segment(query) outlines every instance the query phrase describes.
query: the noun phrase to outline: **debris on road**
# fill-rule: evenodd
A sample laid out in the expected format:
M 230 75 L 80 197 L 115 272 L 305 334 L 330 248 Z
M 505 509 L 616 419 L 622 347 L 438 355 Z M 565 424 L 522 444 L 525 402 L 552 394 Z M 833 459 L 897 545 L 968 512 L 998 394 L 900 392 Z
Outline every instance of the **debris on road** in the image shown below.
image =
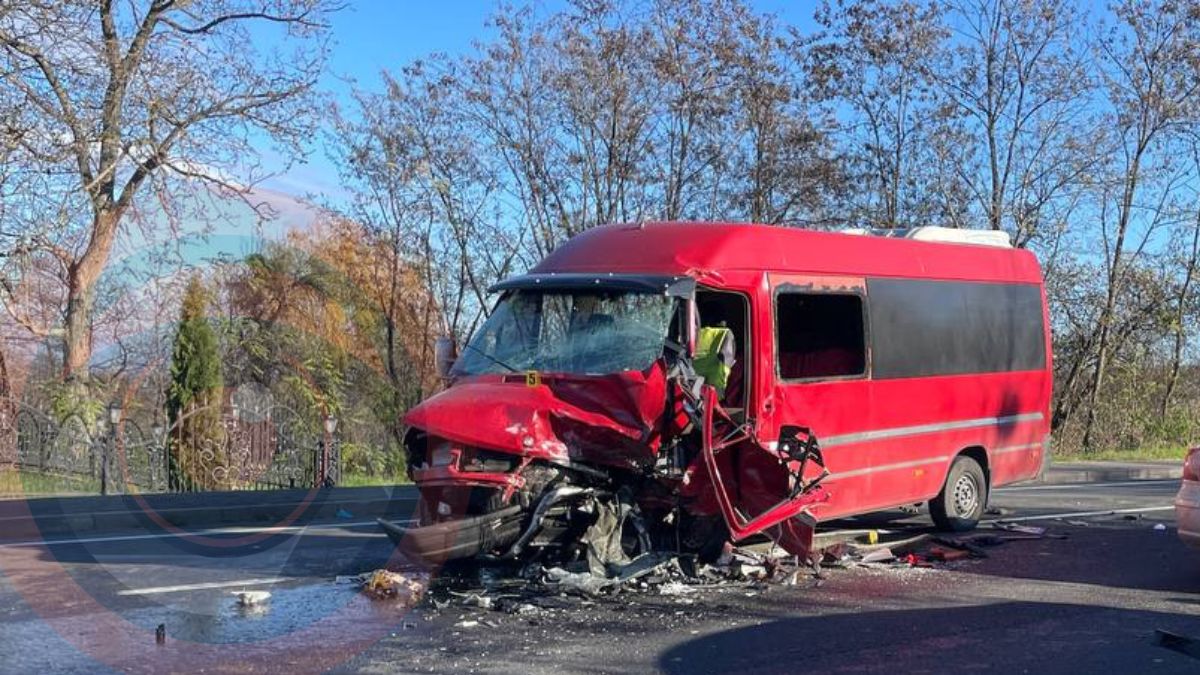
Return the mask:
M 886 547 L 882 547 L 867 552 L 860 558 L 860 562 L 864 563 L 887 562 L 895 559 L 895 556 L 891 549 Z
M 970 557 L 970 552 L 961 549 L 949 548 L 941 546 L 932 546 L 928 552 L 928 556 L 933 559 L 944 562 L 949 562 L 964 559 Z
M 1069 537 L 1065 534 L 1052 532 L 1043 527 L 1028 526 L 1000 521 L 992 523 L 993 528 L 1012 533 L 1012 535 L 1003 537 L 1005 540 L 1012 541 L 1023 539 L 1040 539 L 1044 538 L 1061 539 L 1066 539 Z
M 548 583 L 564 591 L 580 593 L 587 595 L 597 595 L 619 584 L 617 580 L 609 579 L 586 572 L 573 573 L 559 567 L 555 567 L 546 570 L 546 578 Z
M 1015 523 L 1008 523 L 998 522 L 994 524 L 995 528 L 1011 532 L 1040 536 L 1046 534 L 1046 528 L 1020 525 Z
M 397 600 L 407 604 L 415 604 L 421 600 L 429 583 L 428 575 L 420 573 L 404 573 L 396 572 L 385 569 L 380 569 L 360 577 L 361 590 L 372 599 L 380 599 Z
M 155 633 L 156 645 L 164 645 L 166 641 L 166 628 L 165 624 L 159 624 L 156 629 Z
M 266 591 L 239 591 L 231 593 L 237 598 L 239 606 L 244 607 L 255 607 L 260 605 L 267 601 L 271 597 L 271 593 Z
M 1166 525 L 1162 523 L 1158 523 L 1154 525 L 1153 529 L 1156 531 L 1165 532 L 1167 529 Z
M 1195 659 L 1200 659 L 1200 640 L 1186 636 L 1181 635 L 1160 629 L 1156 629 L 1155 633 L 1156 637 L 1156 644 L 1170 650 L 1186 655 Z

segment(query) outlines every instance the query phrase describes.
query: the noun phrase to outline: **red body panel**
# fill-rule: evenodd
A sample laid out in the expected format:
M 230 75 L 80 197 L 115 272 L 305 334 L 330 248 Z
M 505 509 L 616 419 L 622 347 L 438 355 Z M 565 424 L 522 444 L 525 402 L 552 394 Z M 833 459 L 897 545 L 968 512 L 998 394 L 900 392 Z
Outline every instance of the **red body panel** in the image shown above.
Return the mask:
M 1041 273 L 1035 257 L 1029 251 L 982 246 L 938 243 L 894 238 L 821 232 L 791 228 L 740 224 L 654 223 L 638 225 L 611 225 L 589 229 L 564 243 L 530 271 L 535 272 L 631 272 L 692 275 L 703 283 L 723 286 L 730 271 L 768 271 L 861 277 L 895 277 L 1041 284 Z
M 699 513 L 743 509 L 752 517 L 787 491 L 786 478 L 771 451 L 783 425 L 808 426 L 820 441 L 831 476 L 825 482 L 829 500 L 806 502 L 814 516 L 827 519 L 929 500 L 940 491 L 952 460 L 962 452 L 982 453 L 991 486 L 1034 477 L 1040 469 L 1048 435 L 1052 384 L 1049 321 L 1042 292 L 1045 368 L 1031 371 L 875 380 L 869 376 L 821 381 L 781 381 L 777 378 L 773 292 L 781 283 L 855 291 L 866 297 L 866 279 L 880 277 L 1042 285 L 1037 259 L 1028 251 L 745 225 L 665 223 L 598 227 L 570 239 L 531 271 L 541 273 L 596 272 L 692 275 L 702 286 L 745 294 L 751 304 L 745 385 L 750 390 L 745 417 L 754 421 L 749 451 L 707 458 L 689 474 L 695 481 L 683 487 Z M 648 372 L 555 381 L 533 388 L 495 376 L 459 383 L 410 411 L 404 422 L 452 440 L 536 458 L 569 459 L 625 467 L 650 464 L 658 445 L 667 382 L 660 368 Z M 725 486 L 742 501 L 731 505 L 706 492 L 713 482 L 707 471 L 718 469 Z
M 665 409 L 666 381 L 661 367 L 656 365 L 644 372 L 633 371 L 600 377 L 547 376 L 531 387 L 521 375 L 475 377 L 452 386 L 410 410 L 403 420 L 406 425 L 421 428 L 449 441 L 552 461 L 576 460 L 630 469 L 651 461 L 658 442 L 658 423 Z

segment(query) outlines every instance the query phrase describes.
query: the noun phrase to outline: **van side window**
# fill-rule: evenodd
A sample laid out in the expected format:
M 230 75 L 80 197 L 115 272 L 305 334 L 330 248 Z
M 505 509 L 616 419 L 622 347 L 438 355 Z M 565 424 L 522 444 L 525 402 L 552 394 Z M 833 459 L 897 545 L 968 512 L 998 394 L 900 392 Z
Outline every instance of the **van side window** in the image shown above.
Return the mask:
M 779 374 L 782 379 L 801 379 L 843 377 L 865 374 L 865 347 L 862 297 L 851 294 L 824 294 L 789 292 L 778 293 L 776 300 L 776 331 Z

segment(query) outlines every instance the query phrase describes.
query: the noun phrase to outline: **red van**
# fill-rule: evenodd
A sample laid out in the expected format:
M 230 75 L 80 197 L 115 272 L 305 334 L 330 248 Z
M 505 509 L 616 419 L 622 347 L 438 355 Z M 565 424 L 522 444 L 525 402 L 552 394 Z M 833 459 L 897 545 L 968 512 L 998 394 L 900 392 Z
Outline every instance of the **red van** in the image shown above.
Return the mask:
M 487 554 L 513 558 L 542 555 L 618 559 L 653 549 L 711 551 L 725 541 L 766 534 L 799 556 L 808 553 L 814 522 L 927 501 L 936 524 L 952 531 L 975 527 L 993 487 L 1037 476 L 1047 451 L 1052 380 L 1049 325 L 1039 264 L 1030 252 L 1003 246 L 923 241 L 909 237 L 832 233 L 743 224 L 647 223 L 598 227 L 572 238 L 526 274 L 503 281 L 491 289 L 500 296 L 488 318 L 448 368 L 448 387 L 406 414 L 409 473 L 421 492 L 417 526 L 380 523 L 398 545 L 427 559 L 442 560 Z

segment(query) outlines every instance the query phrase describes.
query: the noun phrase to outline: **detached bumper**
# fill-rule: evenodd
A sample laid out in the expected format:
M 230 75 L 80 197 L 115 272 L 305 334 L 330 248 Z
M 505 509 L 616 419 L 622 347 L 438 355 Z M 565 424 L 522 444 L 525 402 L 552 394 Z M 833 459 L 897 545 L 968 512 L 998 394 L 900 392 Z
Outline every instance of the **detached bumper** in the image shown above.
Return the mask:
M 485 515 L 417 527 L 406 527 L 380 519 L 376 521 L 400 551 L 415 557 L 428 564 L 439 564 L 451 560 L 472 557 L 511 544 L 518 538 L 523 517 L 522 507 L 514 505 Z
M 1200 549 L 1200 482 L 1184 480 L 1174 502 L 1178 535 L 1183 542 L 1191 547 Z

